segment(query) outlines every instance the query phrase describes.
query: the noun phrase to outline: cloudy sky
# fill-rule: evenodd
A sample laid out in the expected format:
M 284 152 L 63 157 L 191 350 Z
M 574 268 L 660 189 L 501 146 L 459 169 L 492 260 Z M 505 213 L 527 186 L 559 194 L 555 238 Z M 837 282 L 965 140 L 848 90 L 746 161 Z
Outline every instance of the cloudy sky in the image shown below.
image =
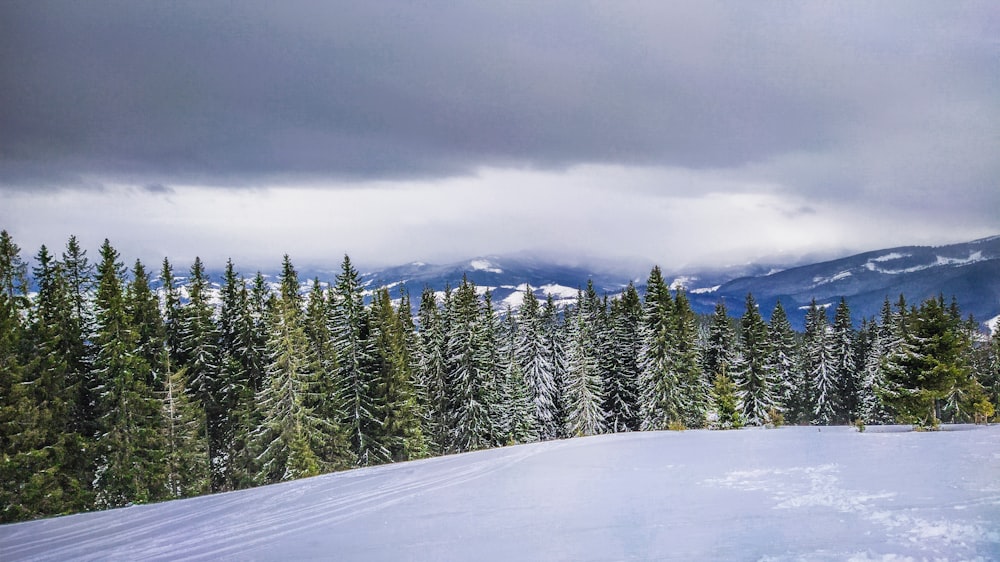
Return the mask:
M 286 252 L 299 264 L 337 263 L 345 252 L 366 265 L 435 261 L 525 251 L 564 261 L 636 259 L 669 267 L 740 262 L 767 256 L 829 255 L 910 243 L 943 244 L 1000 233 L 1000 11 L 995 2 L 652 2 L 138 2 L 13 0 L 0 5 L 0 220 L 28 255 L 43 243 L 61 249 L 70 233 L 94 250 L 107 236 L 127 259 L 222 262 L 227 256 L 247 266 L 275 266 Z

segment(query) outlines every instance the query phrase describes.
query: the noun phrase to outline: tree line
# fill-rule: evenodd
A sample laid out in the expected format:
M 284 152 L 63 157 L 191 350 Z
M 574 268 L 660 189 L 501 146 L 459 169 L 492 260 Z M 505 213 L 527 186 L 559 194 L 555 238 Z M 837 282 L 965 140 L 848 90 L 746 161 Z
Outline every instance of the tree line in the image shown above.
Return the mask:
M 405 291 L 394 300 L 385 286 L 369 292 L 347 256 L 331 286 L 315 278 L 305 292 L 288 255 L 274 287 L 260 273 L 245 279 L 229 260 L 216 293 L 199 258 L 180 279 L 166 258 L 157 273 L 162 288 L 154 292 L 150 273 L 138 259 L 129 270 L 107 239 L 93 264 L 73 236 L 58 257 L 42 246 L 30 273 L 15 243 L 5 230 L 0 235 L 0 521 L 11 521 L 233 490 L 337 470 L 535 441 L 612 432 L 691 428 L 733 428 L 749 425 L 875 423 L 903 422 L 925 427 L 992 417 L 1000 389 L 1000 336 L 985 337 L 971 318 L 963 319 L 956 303 L 940 297 L 910 307 L 903 297 L 855 328 L 847 302 L 841 299 L 830 323 L 826 308 L 813 302 L 806 311 L 805 331 L 795 332 L 780 301 L 765 323 L 751 294 L 739 319 L 732 319 L 723 301 L 709 317 L 693 313 L 683 289 L 672 290 L 654 266 L 642 297 L 632 284 L 615 296 L 599 295 L 589 281 L 572 306 L 561 307 L 526 290 L 519 310 L 496 310 L 491 293 L 466 280 L 438 295 L 426 288 L 414 304 Z

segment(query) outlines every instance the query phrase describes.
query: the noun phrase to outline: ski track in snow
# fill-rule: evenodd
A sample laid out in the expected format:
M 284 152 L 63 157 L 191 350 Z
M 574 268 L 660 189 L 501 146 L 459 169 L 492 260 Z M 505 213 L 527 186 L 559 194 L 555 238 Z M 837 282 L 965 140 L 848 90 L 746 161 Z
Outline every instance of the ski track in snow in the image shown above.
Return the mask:
M 469 463 L 467 457 L 449 456 L 345 472 L 254 489 L 176 501 L 31 522 L 20 533 L 0 534 L 0 560 L 44 560 L 91 559 L 96 560 L 204 560 L 242 558 L 241 553 L 250 552 L 260 543 L 269 543 L 286 534 L 344 521 L 444 487 L 459 485 L 513 465 L 544 449 L 523 447 L 515 454 L 496 459 L 488 454 Z M 80 517 L 104 518 L 101 533 L 95 535 L 93 522 Z M 57 541 L 43 531 L 49 525 L 60 526 Z M 418 469 L 422 463 L 441 465 L 432 471 Z M 184 508 L 180 513 L 169 513 L 171 507 Z M 3 544 L 16 541 L 18 545 L 9 549 Z M 225 529 L 221 532 L 212 532 L 213 527 Z M 184 528 L 189 532 L 177 533 L 177 528 Z M 79 526 L 69 520 L 78 518 Z M 188 501 L 204 504 L 196 507 Z

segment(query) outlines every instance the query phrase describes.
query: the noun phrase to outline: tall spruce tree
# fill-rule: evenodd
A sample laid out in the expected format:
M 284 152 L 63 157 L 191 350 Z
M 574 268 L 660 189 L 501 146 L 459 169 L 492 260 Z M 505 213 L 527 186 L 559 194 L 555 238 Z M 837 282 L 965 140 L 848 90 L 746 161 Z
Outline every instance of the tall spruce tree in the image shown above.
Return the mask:
M 533 442 L 539 440 L 539 435 L 532 396 L 532 389 L 524 377 L 518 353 L 520 328 L 512 308 L 508 305 L 503 326 L 500 351 L 504 376 L 500 400 L 506 406 L 499 430 L 501 444 L 509 444 Z
M 518 315 L 515 356 L 519 362 L 519 369 L 527 384 L 530 395 L 535 426 L 541 439 L 553 439 L 558 435 L 556 403 L 557 391 L 555 381 L 552 353 L 548 346 L 539 303 L 530 286 L 526 285 L 524 296 Z
M 353 266 L 349 257 L 345 255 L 340 273 L 337 277 L 330 306 L 330 330 L 334 340 L 334 350 L 338 359 L 337 384 L 342 390 L 342 404 L 338 407 L 344 414 L 343 424 L 349 435 L 352 449 L 359 465 L 364 466 L 380 463 L 391 455 L 382 447 L 377 438 L 383 429 L 373 400 L 375 383 L 371 370 L 373 355 L 372 343 L 369 338 L 370 322 L 363 301 L 362 289 L 357 271 Z
M 0 521 L 14 521 L 43 514 L 49 506 L 37 506 L 40 497 L 50 490 L 58 488 L 58 484 L 43 476 L 42 481 L 31 481 L 35 469 L 45 469 L 49 459 L 36 460 L 34 453 L 45 446 L 45 439 L 38 436 L 39 429 L 44 423 L 31 391 L 32 376 L 27 372 L 25 350 L 29 342 L 25 320 L 29 305 L 27 294 L 27 267 L 20 255 L 20 249 L 5 229 L 0 234 L 0 454 L 3 460 L 0 466 Z
M 306 332 L 297 274 L 287 254 L 283 261 L 279 297 L 272 317 L 267 346 L 270 359 L 267 369 L 267 383 L 258 395 L 263 420 L 255 433 L 255 446 L 260 464 L 258 479 L 262 482 L 273 482 L 309 476 L 333 469 L 344 468 L 354 462 L 349 456 L 347 442 L 338 423 L 324 417 L 317 411 L 323 400 L 317 369 L 319 364 Z M 323 458 L 323 452 L 336 451 L 327 458 Z
M 150 366 L 139 352 L 138 328 L 130 314 L 124 286 L 124 268 L 120 262 L 118 253 L 106 239 L 100 249 L 101 261 L 98 270 L 96 301 L 96 327 L 95 342 L 97 353 L 94 364 L 99 430 L 96 442 L 98 461 L 94 483 L 97 507 L 105 508 L 158 500 L 165 496 L 164 451 L 161 405 L 148 384 Z
M 839 390 L 836 378 L 836 367 L 830 327 L 827 321 L 826 310 L 813 300 L 806 314 L 804 341 L 804 369 L 807 374 L 808 403 L 811 411 L 811 424 L 828 425 L 834 423 L 839 409 Z
M 795 334 L 780 299 L 776 303 L 772 313 L 768 330 L 769 358 L 769 368 L 774 375 L 776 407 L 788 421 L 796 422 L 807 415 L 807 409 L 801 389 L 805 388 L 806 380 L 800 367 L 799 348 Z
M 671 368 L 679 385 L 679 409 L 680 421 L 687 427 L 703 427 L 707 420 L 710 398 L 710 388 L 701 369 L 699 348 L 697 344 L 698 334 L 697 320 L 684 290 L 680 287 L 674 296 L 673 309 L 671 316 L 672 327 L 671 332 Z
M 903 327 L 901 351 L 889 357 L 885 375 L 885 384 L 880 394 L 881 398 L 895 410 L 900 421 L 930 428 L 937 427 L 946 398 L 959 389 L 973 397 L 978 394 L 977 382 L 970 375 L 967 362 L 967 348 L 971 345 L 962 326 L 961 318 L 946 308 L 943 298 L 925 300 L 919 308 L 902 315 L 900 322 Z
M 710 383 L 714 384 L 715 377 L 719 374 L 731 376 L 736 354 L 736 347 L 735 332 L 724 301 L 720 301 L 716 303 L 714 312 L 711 318 L 708 334 L 702 355 L 703 373 Z
M 564 385 L 564 396 L 566 408 L 566 434 L 572 437 L 593 435 L 605 432 L 605 413 L 602 408 L 604 400 L 602 382 L 595 353 L 597 338 L 596 332 L 598 311 L 594 309 L 595 299 L 585 298 L 583 293 L 579 291 L 576 306 L 570 320 L 569 345 Z
M 447 369 L 445 359 L 446 347 L 446 328 L 444 322 L 444 317 L 438 304 L 435 292 L 429 288 L 425 288 L 422 293 L 418 312 L 419 334 L 418 332 L 417 386 L 418 396 L 422 405 L 424 434 L 430 451 L 436 454 L 443 453 L 449 440 L 448 435 L 449 413 Z M 444 293 L 450 296 L 450 289 Z
M 605 380 L 605 409 L 608 415 L 608 428 L 610 432 L 638 431 L 640 419 L 639 396 L 640 358 L 642 347 L 642 305 L 638 292 L 631 282 L 619 298 L 612 300 L 610 317 L 612 340 L 611 352 L 615 358 L 616 371 L 610 379 Z
M 760 315 L 756 302 L 752 295 L 748 294 L 746 298 L 746 308 L 741 320 L 740 339 L 740 348 L 743 359 L 740 369 L 732 374 L 741 398 L 741 416 L 747 425 L 763 425 L 769 422 L 769 413 L 776 404 L 774 378 L 769 361 L 770 351 L 767 326 Z
M 219 335 L 210 294 L 211 286 L 203 263 L 197 256 L 190 270 L 190 276 L 185 287 L 189 301 L 181 305 L 179 332 L 179 367 L 185 369 L 188 377 L 188 390 L 203 408 L 206 415 L 213 490 L 217 491 L 223 488 L 226 477 L 225 451 L 226 447 L 224 397 L 225 388 L 221 380 L 219 358 Z
M 835 422 L 844 423 L 858 418 L 859 412 L 859 390 L 861 383 L 858 375 L 857 340 L 858 335 L 853 326 L 850 309 L 845 298 L 841 298 L 836 310 L 831 334 L 835 375 L 838 396 Z
M 658 267 L 653 267 L 647 282 L 647 287 L 643 309 L 643 343 L 641 359 L 640 388 L 640 400 L 641 430 L 655 430 L 666 429 L 672 421 L 680 422 L 680 382 L 673 367 L 673 338 L 672 301 L 669 290 Z
M 408 330 L 412 328 L 401 316 L 409 316 L 393 309 L 388 289 L 384 287 L 376 291 L 372 304 L 371 325 L 374 353 L 376 406 L 382 430 L 377 438 L 388 455 L 384 460 L 394 462 L 426 457 L 428 450 L 421 426 L 421 418 L 407 336 Z M 403 299 L 406 307 L 410 307 L 408 299 Z
M 452 413 L 450 428 L 452 441 L 448 449 L 452 451 L 465 451 L 483 449 L 495 445 L 493 421 L 491 417 L 492 381 L 483 363 L 483 323 L 486 313 L 481 309 L 475 287 L 467 278 L 463 278 L 461 285 L 456 289 L 450 301 L 450 306 L 446 312 L 450 330 L 446 355 L 449 385 L 452 390 L 449 409 Z

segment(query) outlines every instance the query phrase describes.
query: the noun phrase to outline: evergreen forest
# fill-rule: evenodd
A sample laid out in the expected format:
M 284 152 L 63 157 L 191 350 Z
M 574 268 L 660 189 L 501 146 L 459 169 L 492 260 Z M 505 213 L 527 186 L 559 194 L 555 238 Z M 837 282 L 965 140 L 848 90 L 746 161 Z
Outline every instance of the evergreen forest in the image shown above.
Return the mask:
M 805 311 L 805 331 L 794 331 L 780 301 L 765 323 L 752 294 L 742 303 L 719 302 L 713 315 L 695 315 L 683 290 L 671 290 L 658 267 L 651 269 L 643 296 L 631 284 L 618 295 L 599 295 L 591 283 L 579 290 L 575 305 L 560 307 L 527 291 L 519 310 L 497 309 L 489 293 L 466 280 L 438 295 L 426 288 L 414 302 L 408 293 L 362 286 L 356 269 L 346 255 L 336 278 L 302 283 L 288 255 L 276 283 L 242 274 L 230 260 L 215 292 L 200 259 L 179 272 L 166 258 L 155 272 L 139 261 L 128 266 L 107 239 L 92 258 L 73 236 L 58 253 L 42 246 L 29 264 L 5 230 L 0 237 L 0 521 L 8 522 L 240 489 L 334 471 L 529 442 L 614 432 L 757 426 L 903 423 L 930 430 L 942 423 L 987 421 L 994 416 L 1000 392 L 1000 335 L 987 336 L 945 296 L 911 304 L 902 296 L 887 298 L 878 318 L 853 319 L 847 301 L 828 308 L 814 302 Z

